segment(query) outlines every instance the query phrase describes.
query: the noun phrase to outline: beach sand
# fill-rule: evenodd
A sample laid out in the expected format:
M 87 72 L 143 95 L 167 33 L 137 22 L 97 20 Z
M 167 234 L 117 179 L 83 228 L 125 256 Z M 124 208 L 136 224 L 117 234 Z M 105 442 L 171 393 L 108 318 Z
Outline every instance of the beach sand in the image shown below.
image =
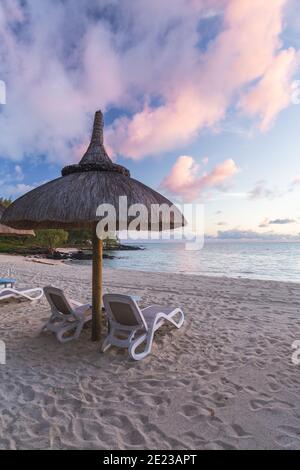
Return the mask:
M 125 351 L 113 348 L 104 354 L 99 354 L 99 344 L 90 342 L 90 329 L 85 329 L 79 340 L 61 345 L 52 334 L 39 334 L 39 329 L 49 315 L 49 307 L 44 299 L 38 303 L 16 302 L 0 305 L 0 339 L 5 341 L 7 349 L 7 364 L 0 366 L 0 449 L 236 449 L 300 449 L 300 366 L 292 365 L 292 342 L 300 339 L 300 284 L 138 272 L 106 269 L 104 273 L 104 291 L 139 295 L 141 307 L 154 303 L 181 306 L 186 314 L 186 324 L 180 331 L 167 326 L 156 334 L 152 355 L 140 362 L 132 362 Z M 43 286 L 50 284 L 63 288 L 70 297 L 84 301 L 91 301 L 91 267 L 60 264 L 53 266 L 34 263 L 21 258 L 1 255 L 0 260 L 0 274 L 7 276 L 8 272 L 19 280 L 19 286 Z

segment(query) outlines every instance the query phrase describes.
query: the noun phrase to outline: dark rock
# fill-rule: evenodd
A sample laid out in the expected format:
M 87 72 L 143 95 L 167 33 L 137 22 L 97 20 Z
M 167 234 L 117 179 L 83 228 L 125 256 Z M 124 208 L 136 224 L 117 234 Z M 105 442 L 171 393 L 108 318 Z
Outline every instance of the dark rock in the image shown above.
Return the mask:
M 144 247 L 137 246 L 133 245 L 124 245 L 120 244 L 120 245 L 110 247 L 105 250 L 110 251 L 135 251 L 144 250 Z

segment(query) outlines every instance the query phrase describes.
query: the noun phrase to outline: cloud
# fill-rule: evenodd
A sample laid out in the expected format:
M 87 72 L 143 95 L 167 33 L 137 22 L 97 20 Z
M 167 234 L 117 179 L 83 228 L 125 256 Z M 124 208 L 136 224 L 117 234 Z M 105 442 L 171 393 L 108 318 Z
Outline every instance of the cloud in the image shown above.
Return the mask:
M 46 181 L 39 182 L 31 184 L 24 183 L 24 176 L 22 167 L 20 165 L 16 165 L 13 167 L 13 171 L 9 172 L 9 164 L 0 167 L 0 197 L 9 198 L 14 200 L 15 198 L 19 197 L 35 188 L 40 185 L 46 183 Z
M 300 176 L 298 176 L 294 178 L 291 183 L 291 187 L 292 187 L 296 186 L 300 184 Z
M 297 223 L 295 219 L 287 218 L 281 218 L 270 220 L 267 218 L 265 218 L 261 223 L 259 226 L 261 228 L 265 228 L 271 225 L 284 225 Z
M 271 189 L 267 186 L 267 182 L 263 180 L 261 180 L 256 183 L 254 187 L 248 194 L 248 198 L 254 200 L 260 199 L 264 198 L 271 199 L 278 197 L 282 194 L 276 189 L 275 188 Z
M 33 185 L 25 184 L 21 183 L 15 184 L 5 184 L 3 185 L 0 181 L 1 189 L 1 197 L 4 197 L 15 200 L 14 199 L 23 195 L 39 186 L 39 184 Z
M 276 187 L 270 188 L 265 180 L 261 180 L 257 182 L 252 190 L 248 192 L 248 198 L 254 200 L 266 198 L 264 199 L 274 199 L 278 197 L 282 197 L 290 193 L 294 192 L 296 188 L 300 183 L 300 177 L 295 177 L 290 183 L 287 187 L 280 190 Z
M 296 220 L 287 218 L 284 218 L 280 219 L 276 219 L 269 221 L 269 225 L 281 225 L 292 224 L 296 222 L 294 221 Z
M 171 0 L 162 2 L 151 0 L 82 0 L 74 8 L 74 1 L 54 2 L 50 0 L 2 0 L 0 7 L 0 38 L 1 78 L 7 84 L 7 103 L 0 111 L 0 156 L 16 161 L 30 155 L 47 155 L 49 161 L 57 163 L 69 162 L 79 158 L 79 150 L 86 145 L 90 130 L 91 115 L 99 106 L 105 111 L 112 107 L 123 112 L 112 124 L 107 133 L 107 141 L 114 154 L 136 159 L 173 150 L 190 142 L 204 129 L 215 130 L 233 107 L 254 118 L 258 117 L 262 131 L 266 129 L 281 110 L 288 105 L 288 92 L 297 60 L 296 50 L 283 48 L 279 38 L 283 30 L 285 0 L 196 0 Z
M 266 218 L 259 224 L 259 228 L 265 228 L 269 226 L 269 220 L 270 219 Z
M 20 165 L 15 165 L 15 169 L 16 179 L 20 181 L 22 181 L 24 178 L 24 176 L 22 168 Z
M 233 176 L 239 171 L 233 159 L 229 159 L 218 165 L 208 173 L 201 176 L 199 176 L 200 166 L 191 156 L 180 156 L 177 160 L 170 173 L 161 183 L 160 188 L 165 190 L 171 194 L 181 196 L 187 201 L 192 201 L 204 191 L 208 189 L 216 188 Z
M 298 235 L 277 234 L 271 231 L 262 233 L 251 230 L 233 229 L 232 230 L 222 231 L 218 231 L 217 239 L 227 241 L 233 240 L 258 241 L 262 240 L 263 241 L 300 241 L 300 234 Z
M 251 116 L 259 114 L 262 129 L 266 128 L 280 110 L 288 105 L 287 95 L 290 88 L 289 79 L 297 63 L 297 58 L 294 49 L 282 50 L 279 38 L 282 28 L 284 0 L 275 0 L 269 3 L 262 0 L 230 0 L 225 3 L 224 14 L 224 29 L 216 38 L 204 54 L 197 60 L 195 51 L 185 50 L 183 55 L 186 59 L 186 71 L 191 73 L 185 77 L 172 75 L 170 88 L 163 95 L 164 103 L 155 109 L 146 104 L 143 109 L 132 118 L 121 119 L 114 124 L 113 129 L 114 146 L 117 153 L 128 155 L 138 159 L 147 154 L 162 152 L 173 148 L 194 138 L 201 129 L 214 128 L 226 115 L 226 111 L 231 104 L 235 94 L 240 93 L 239 105 L 244 112 Z M 258 84 L 249 91 L 247 87 L 253 82 L 258 80 Z M 276 83 L 276 78 L 280 78 L 280 84 Z M 268 87 L 268 95 L 263 93 Z M 181 57 L 182 46 L 181 44 L 179 51 Z
M 270 126 L 280 111 L 288 106 L 291 102 L 291 80 L 296 68 L 296 55 L 294 49 L 288 49 L 280 53 L 274 60 L 259 83 L 247 94 L 242 97 L 240 104 L 242 110 L 249 115 L 260 117 L 260 129 L 264 131 L 268 130 Z
M 218 231 L 217 238 L 220 239 L 225 240 L 229 240 L 244 239 L 251 240 L 259 238 L 265 238 L 266 236 L 265 234 L 261 234 L 257 232 L 250 230 L 231 229 L 233 230 L 222 231 Z

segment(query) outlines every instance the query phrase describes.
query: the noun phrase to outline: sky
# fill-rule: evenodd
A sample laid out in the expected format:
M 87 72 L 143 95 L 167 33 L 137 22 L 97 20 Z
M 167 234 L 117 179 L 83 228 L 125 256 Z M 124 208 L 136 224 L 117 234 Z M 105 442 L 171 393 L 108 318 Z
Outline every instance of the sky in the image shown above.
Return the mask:
M 80 160 L 89 142 L 93 113 L 101 108 L 105 117 L 105 143 L 111 158 L 129 169 L 132 176 L 159 191 L 176 203 L 194 203 L 205 205 L 205 234 L 222 239 L 298 239 L 300 235 L 300 145 L 300 1 L 296 0 L 84 0 L 77 2 L 65 0 L 0 0 L 0 81 L 6 85 L 6 99 L 0 97 L 0 197 L 17 198 L 35 187 L 59 176 L 62 167 Z

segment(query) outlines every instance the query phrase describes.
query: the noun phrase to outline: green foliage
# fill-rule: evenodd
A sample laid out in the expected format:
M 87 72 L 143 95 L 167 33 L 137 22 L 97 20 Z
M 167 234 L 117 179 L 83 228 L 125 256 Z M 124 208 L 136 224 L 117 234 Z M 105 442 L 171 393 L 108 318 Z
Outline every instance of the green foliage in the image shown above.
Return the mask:
M 0 204 L 1 204 L 5 207 L 7 207 L 11 205 L 12 204 L 12 200 L 10 199 L 0 198 Z
M 68 230 L 69 236 L 68 240 L 70 245 L 83 245 L 92 240 L 92 234 L 90 230 Z
M 117 235 L 114 236 L 116 237 L 110 237 L 104 240 L 103 246 L 104 244 L 104 249 L 108 250 L 114 248 L 118 247 L 120 244 L 120 242 Z
M 47 248 L 50 253 L 53 253 L 57 247 L 58 247 L 65 244 L 68 240 L 68 236 L 69 236 L 68 232 L 67 232 L 63 230 L 56 230 L 52 229 L 50 230 L 43 230 L 37 231 L 36 236 L 34 243 L 36 245 Z
M 24 241 L 22 240 L 10 237 L 11 238 L 6 237 L 2 236 L 4 237 L 0 237 L 0 253 L 15 253 L 17 249 L 22 249 L 24 246 Z
M 87 243 L 92 241 L 93 236 L 91 230 L 70 230 L 68 231 L 69 235 L 68 242 L 71 245 L 86 245 Z M 110 237 L 104 240 L 104 249 L 108 249 L 107 250 L 118 247 L 120 243 L 118 238 L 117 235 L 113 237 Z
M 36 232 L 36 237 L 26 237 L 0 236 L 0 253 L 16 253 L 38 248 L 46 248 L 50 254 L 53 254 L 56 248 L 64 246 L 72 246 L 77 245 L 81 246 L 85 245 L 92 240 L 92 234 L 90 230 L 72 230 L 68 231 L 60 230 L 41 230 Z M 104 240 L 104 250 L 112 250 L 118 248 L 120 242 L 117 235 Z

